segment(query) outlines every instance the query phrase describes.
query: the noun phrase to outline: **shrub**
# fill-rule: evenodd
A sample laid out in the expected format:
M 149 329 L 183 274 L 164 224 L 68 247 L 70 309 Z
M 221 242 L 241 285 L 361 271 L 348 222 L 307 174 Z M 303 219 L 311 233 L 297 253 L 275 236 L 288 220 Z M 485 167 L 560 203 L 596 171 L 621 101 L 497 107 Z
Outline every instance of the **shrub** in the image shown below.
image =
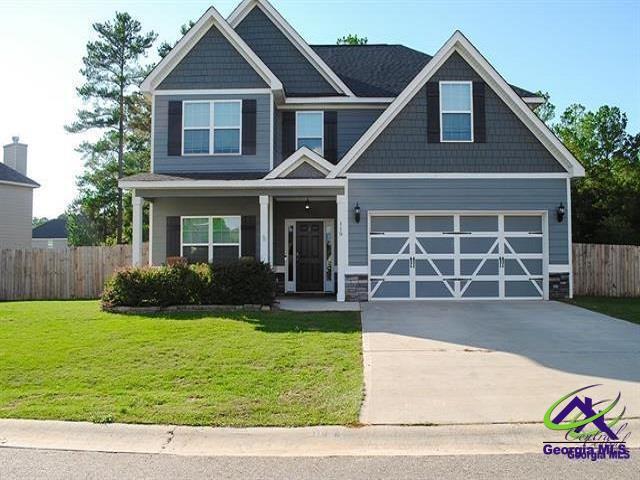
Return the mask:
M 267 264 L 243 259 L 217 267 L 205 264 L 188 265 L 178 262 L 171 266 L 155 267 L 130 267 L 117 271 L 105 286 L 102 297 L 103 309 L 118 306 L 132 306 L 136 307 L 202 304 L 225 304 L 230 305 L 253 304 L 271 305 L 275 297 L 275 276 Z

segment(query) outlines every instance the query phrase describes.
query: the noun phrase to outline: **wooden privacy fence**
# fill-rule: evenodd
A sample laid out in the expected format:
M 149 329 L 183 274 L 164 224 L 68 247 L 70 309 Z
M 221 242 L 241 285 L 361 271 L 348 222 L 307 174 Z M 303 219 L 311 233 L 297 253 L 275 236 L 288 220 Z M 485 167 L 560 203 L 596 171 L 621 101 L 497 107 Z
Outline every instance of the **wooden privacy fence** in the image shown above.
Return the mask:
M 574 295 L 625 297 L 640 297 L 640 246 L 592 244 L 573 244 Z
M 130 245 L 120 245 L 116 246 L 103 246 L 75 247 L 64 249 L 0 249 L 0 300 L 70 299 L 87 299 L 100 297 L 105 282 L 117 268 L 130 265 L 132 261 L 132 249 Z M 144 244 L 143 259 L 148 253 L 148 245 Z

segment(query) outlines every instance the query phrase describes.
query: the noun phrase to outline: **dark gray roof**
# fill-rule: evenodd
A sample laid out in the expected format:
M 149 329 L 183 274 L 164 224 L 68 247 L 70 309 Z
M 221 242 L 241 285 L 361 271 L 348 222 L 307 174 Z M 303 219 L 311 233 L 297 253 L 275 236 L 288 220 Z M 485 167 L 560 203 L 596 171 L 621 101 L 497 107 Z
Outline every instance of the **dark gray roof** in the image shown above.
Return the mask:
M 426 54 L 402 45 L 376 44 L 354 46 L 350 45 L 312 45 L 310 46 L 347 85 L 357 96 L 368 97 L 396 97 L 433 57 Z M 536 95 L 522 88 L 511 86 L 520 97 Z
M 67 220 L 63 218 L 56 219 L 50 220 L 36 227 L 32 231 L 32 238 L 67 238 Z
M 141 173 L 122 178 L 123 181 L 169 181 L 192 180 L 253 180 L 263 178 L 268 172 L 230 172 L 208 173 L 181 173 L 168 173 L 164 174 L 154 173 Z
M 15 170 L 9 167 L 3 163 L 0 163 L 0 181 L 11 182 L 19 183 L 31 186 L 37 187 L 41 186 L 38 183 Z

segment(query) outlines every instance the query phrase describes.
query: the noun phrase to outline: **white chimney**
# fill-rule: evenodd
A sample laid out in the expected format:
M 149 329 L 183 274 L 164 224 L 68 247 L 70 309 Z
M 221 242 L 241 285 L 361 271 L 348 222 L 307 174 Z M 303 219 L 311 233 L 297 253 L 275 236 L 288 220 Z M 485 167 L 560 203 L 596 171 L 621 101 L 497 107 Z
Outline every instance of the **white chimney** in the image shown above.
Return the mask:
M 19 136 L 12 136 L 12 143 L 4 146 L 4 163 L 11 168 L 26 176 L 27 174 L 27 145 L 25 144 L 19 143 Z

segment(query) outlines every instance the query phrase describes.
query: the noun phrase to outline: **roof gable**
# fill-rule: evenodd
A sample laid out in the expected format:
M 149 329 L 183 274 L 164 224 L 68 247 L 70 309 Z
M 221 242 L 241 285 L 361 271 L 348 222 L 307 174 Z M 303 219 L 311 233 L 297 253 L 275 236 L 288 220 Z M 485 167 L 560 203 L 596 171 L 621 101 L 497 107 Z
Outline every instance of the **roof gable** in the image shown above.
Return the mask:
M 284 83 L 288 95 L 333 95 L 340 94 L 353 96 L 352 92 L 343 81 L 305 41 L 267 0 L 244 0 L 231 14 L 228 18 L 229 23 Z
M 295 152 L 264 177 L 265 179 L 288 178 L 325 178 L 334 165 L 307 147 L 302 147 Z M 317 172 L 314 175 L 313 171 Z
M 446 143 L 430 143 L 426 141 L 427 123 L 427 98 L 426 85 L 420 90 L 369 146 L 349 169 L 348 173 L 560 173 L 566 174 L 566 170 L 491 88 L 485 88 L 484 112 L 487 143 L 468 142 L 454 145 Z M 430 81 L 465 81 L 482 82 L 482 77 L 455 51 L 431 77 Z
M 459 54 L 465 61 L 526 126 L 560 164 L 573 176 L 584 176 L 584 169 L 571 153 L 515 92 L 460 31 L 456 31 L 431 60 L 394 101 L 331 171 L 327 178 L 334 178 L 345 174 L 355 162 L 402 111 L 413 98 L 421 92 L 426 83 L 454 53 Z M 426 142 L 426 130 L 423 136 Z
M 214 7 L 210 7 L 203 15 L 180 40 L 168 54 L 158 63 L 141 84 L 141 91 L 146 92 L 151 92 L 156 89 L 193 48 L 197 45 L 204 36 L 211 32 L 213 26 L 218 31 L 266 84 L 270 88 L 279 95 L 283 88 L 281 82 L 273 73 L 230 26 Z M 204 42 L 219 42 L 219 38 L 209 38 Z

